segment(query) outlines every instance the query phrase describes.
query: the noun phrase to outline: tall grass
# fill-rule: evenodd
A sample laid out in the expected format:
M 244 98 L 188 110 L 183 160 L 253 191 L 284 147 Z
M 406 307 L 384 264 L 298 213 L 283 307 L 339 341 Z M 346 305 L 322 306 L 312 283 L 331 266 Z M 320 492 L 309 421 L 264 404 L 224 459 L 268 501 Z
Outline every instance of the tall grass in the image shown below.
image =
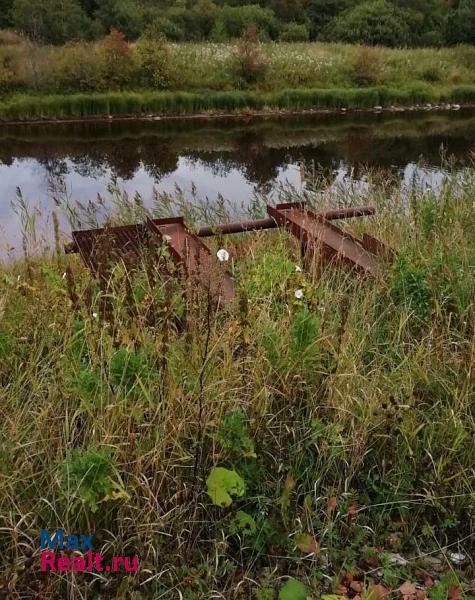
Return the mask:
M 248 91 L 216 92 L 118 92 L 87 94 L 55 95 L 17 95 L 0 102 L 0 119 L 10 120 L 47 119 L 57 119 L 116 116 L 187 115 L 209 112 L 232 112 L 252 110 L 262 111 L 275 109 L 294 110 L 327 109 L 347 108 L 354 109 L 365 109 L 377 106 L 410 106 L 428 103 L 453 102 L 470 104 L 475 102 L 475 86 L 456 87 L 449 90 L 433 88 L 429 86 L 417 86 L 411 89 L 403 90 L 380 87 L 349 89 L 299 89 L 270 93 Z
M 372 565 L 366 584 L 380 567 L 380 579 L 393 589 L 418 572 L 386 562 L 387 551 L 418 557 L 413 565 L 424 566 L 424 555 L 435 552 L 448 568 L 451 549 L 470 558 L 473 539 L 474 457 L 475 222 L 473 218 L 474 168 L 466 170 L 464 179 L 449 176 L 439 196 L 415 190 L 408 207 L 397 189 L 378 174 L 369 174 L 361 203 L 377 204 L 378 216 L 351 224 L 354 231 L 372 233 L 399 251 L 394 265 L 384 264 L 375 280 L 360 279 L 332 265 L 314 265 L 307 275 L 294 268 L 300 263 L 299 245 L 281 230 L 214 240 L 213 247 L 227 247 L 238 293 L 234 305 L 219 308 L 196 287 L 183 296 L 183 283 L 162 266 L 165 256 L 131 274 L 117 266 L 105 280 L 94 282 L 77 257 L 32 256 L 0 270 L 0 449 L 0 523 L 1 589 L 8 597 L 75 598 L 94 597 L 175 598 L 234 597 L 235 590 L 248 599 L 264 587 L 270 599 L 288 574 L 304 580 L 317 597 L 342 566 L 357 576 L 365 559 Z M 95 547 L 107 555 L 140 554 L 142 567 L 139 574 L 125 578 L 82 575 L 40 577 L 38 560 L 39 530 L 62 527 L 69 532 L 93 532 Z M 206 491 L 206 481 L 214 466 L 223 466 L 243 478 L 246 491 L 227 508 L 217 508 Z M 320 207 L 346 201 L 327 192 L 319 181 L 318 194 L 305 197 Z M 320 555 L 299 551 L 296 534 L 309 535 L 321 548 Z M 129 201 L 116 202 L 121 220 L 135 218 Z M 203 218 L 197 205 L 187 215 L 188 220 Z M 174 209 L 159 202 L 151 214 Z M 143 207 L 134 207 L 143 219 Z

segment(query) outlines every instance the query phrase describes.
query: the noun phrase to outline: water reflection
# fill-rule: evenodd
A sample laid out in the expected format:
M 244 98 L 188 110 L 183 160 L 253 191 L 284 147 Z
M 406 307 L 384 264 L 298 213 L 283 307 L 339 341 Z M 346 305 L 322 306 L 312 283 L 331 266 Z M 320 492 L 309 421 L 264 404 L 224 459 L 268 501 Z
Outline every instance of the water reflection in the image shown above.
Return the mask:
M 386 169 L 408 183 L 422 160 L 425 167 L 424 184 L 435 185 L 440 181 L 441 147 L 446 155 L 453 155 L 461 165 L 468 161 L 475 138 L 475 114 L 472 110 L 448 114 L 436 113 L 389 115 L 317 116 L 296 118 L 242 121 L 185 121 L 98 123 L 63 125 L 30 125 L 0 128 L 0 215 L 3 237 L 12 245 L 18 244 L 18 224 L 10 206 L 19 186 L 30 205 L 47 214 L 53 206 L 53 197 L 59 184 L 72 201 L 94 201 L 98 194 L 104 195 L 112 177 L 132 196 L 138 191 L 147 203 L 155 189 L 172 193 L 178 185 L 187 195 L 193 183 L 199 196 L 214 199 L 220 194 L 233 203 L 241 205 L 250 199 L 255 190 L 270 192 L 285 181 L 298 188 L 302 185 L 300 162 L 314 163 L 334 171 L 340 183 L 350 168 L 354 179 L 358 179 L 359 170 L 371 166 Z

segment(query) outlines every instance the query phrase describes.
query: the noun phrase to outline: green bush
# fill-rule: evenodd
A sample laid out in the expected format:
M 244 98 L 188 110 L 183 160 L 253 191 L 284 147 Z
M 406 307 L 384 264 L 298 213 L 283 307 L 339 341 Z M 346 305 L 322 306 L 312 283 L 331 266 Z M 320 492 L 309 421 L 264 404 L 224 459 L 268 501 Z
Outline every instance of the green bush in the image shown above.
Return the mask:
M 278 36 L 278 23 L 272 10 L 264 8 L 257 5 L 231 6 L 225 5 L 219 14 L 211 35 L 215 39 L 223 39 L 237 38 L 247 29 L 253 27 L 257 29 L 262 36 L 274 39 Z
M 285 25 L 282 30 L 280 37 L 281 40 L 287 42 L 304 42 L 309 40 L 309 30 L 306 24 L 292 22 Z
M 398 9 L 392 4 L 386 0 L 370 0 L 345 11 L 329 24 L 326 31 L 326 37 L 332 40 L 373 45 L 381 45 L 393 47 L 404 46 L 410 43 L 410 32 L 404 12 Z

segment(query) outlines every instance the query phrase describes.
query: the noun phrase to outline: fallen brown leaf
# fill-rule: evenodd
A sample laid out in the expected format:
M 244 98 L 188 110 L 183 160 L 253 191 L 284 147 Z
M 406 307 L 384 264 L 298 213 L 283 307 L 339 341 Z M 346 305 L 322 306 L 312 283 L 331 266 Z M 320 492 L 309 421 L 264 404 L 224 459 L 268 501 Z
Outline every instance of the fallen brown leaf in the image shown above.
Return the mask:
M 409 581 L 405 581 L 398 589 L 398 590 L 403 597 L 404 600 L 412 600 L 416 597 L 417 589 L 415 585 Z

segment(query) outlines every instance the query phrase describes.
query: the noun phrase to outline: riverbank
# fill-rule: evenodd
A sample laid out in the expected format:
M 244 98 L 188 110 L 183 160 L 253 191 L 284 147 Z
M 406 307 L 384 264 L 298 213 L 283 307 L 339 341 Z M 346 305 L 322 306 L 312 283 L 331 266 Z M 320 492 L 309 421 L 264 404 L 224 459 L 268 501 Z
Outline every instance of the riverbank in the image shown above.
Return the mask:
M 471 597 L 473 527 L 467 517 L 473 510 L 475 356 L 473 347 L 475 280 L 474 168 L 465 169 L 463 185 L 454 173 L 438 195 L 415 192 L 409 205 L 402 203 L 399 189 L 381 172 L 367 173 L 358 203 L 376 206 L 377 216 L 345 224 L 356 234 L 370 233 L 398 251 L 394 265 L 383 263 L 376 277 L 366 281 L 332 265 L 308 273 L 302 270 L 299 244 L 280 230 L 206 240 L 214 251 L 226 248 L 239 299 L 225 309 L 211 306 L 204 295 L 185 302 L 179 278 L 162 278 L 165 271 L 148 267 L 127 275 L 119 268 L 108 282 L 94 283 L 78 256 L 63 256 L 58 235 L 55 253 L 36 257 L 28 252 L 30 238 L 35 240 L 35 219 L 23 214 L 26 258 L 0 270 L 0 430 L 2 445 L 0 480 L 0 524 L 3 534 L 0 591 L 8 597 L 81 597 L 200 598 L 216 596 L 262 600 L 320 598 L 325 594 L 381 600 L 389 594 L 398 599 Z M 107 556 L 140 556 L 137 574 L 40 574 L 39 540 L 41 530 L 92 534 L 93 549 Z M 119 223 L 144 220 L 144 206 L 117 195 L 113 220 Z M 331 196 L 324 182 L 318 180 L 319 207 L 346 205 L 348 195 Z M 201 213 L 195 204 L 186 219 L 226 220 L 219 202 L 215 214 L 205 202 Z M 294 596 L 281 591 L 290 577 Z
M 247 118 L 251 116 L 289 116 L 303 114 L 360 111 L 371 112 L 417 110 L 454 110 L 475 105 L 475 85 L 441 88 L 428 86 L 403 89 L 381 87 L 343 89 L 294 89 L 271 93 L 265 93 L 256 91 L 214 92 L 120 92 L 97 94 L 46 95 L 15 95 L 0 101 L 0 123 L 16 123 L 28 121 L 72 122 L 76 120 L 188 118 Z

